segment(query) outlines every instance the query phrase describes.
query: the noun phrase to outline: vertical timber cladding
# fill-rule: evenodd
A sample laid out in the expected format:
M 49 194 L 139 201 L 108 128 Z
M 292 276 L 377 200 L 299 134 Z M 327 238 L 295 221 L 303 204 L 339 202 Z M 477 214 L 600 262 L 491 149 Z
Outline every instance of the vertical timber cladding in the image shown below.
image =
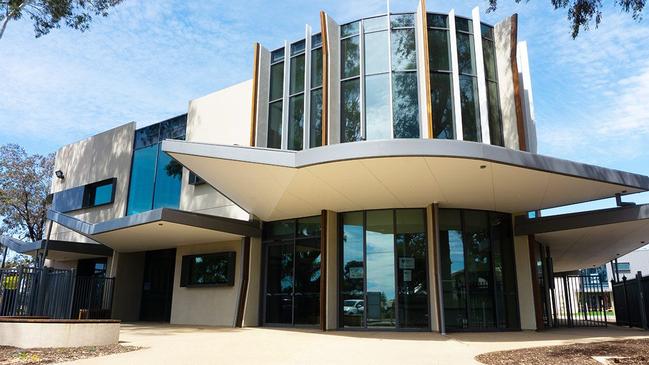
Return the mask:
M 528 241 L 530 264 L 533 297 L 536 328 L 538 330 L 542 330 L 544 326 L 542 311 L 541 296 L 541 292 L 539 280 L 537 272 L 537 261 L 536 252 L 538 246 L 534 235 L 528 235 Z
M 254 48 L 253 73 L 251 115 L 250 143 L 250 147 L 255 147 L 256 143 L 257 111 L 258 96 L 259 80 L 259 67 L 260 47 L 260 43 L 255 43 Z
M 322 119 L 321 126 L 322 124 L 322 146 L 328 145 L 328 103 L 329 87 L 328 83 L 329 77 L 329 63 L 328 65 L 329 57 L 328 46 L 329 44 L 326 18 L 327 18 L 326 12 L 322 11 L 320 13 L 320 19 L 322 46 L 322 78 L 323 76 L 322 85 L 322 111 L 321 115 Z
M 432 113 L 431 87 L 430 82 L 430 57 L 428 39 L 427 11 L 426 4 L 426 0 L 421 0 L 420 3 L 421 22 L 423 30 L 423 41 L 424 55 L 425 63 L 424 61 L 425 82 L 427 114 L 428 137 L 432 139 L 434 136 L 433 132 Z
M 526 134 L 525 130 L 521 92 L 518 67 L 517 62 L 517 38 L 518 18 L 518 14 L 513 14 L 511 17 L 511 54 L 510 54 L 512 73 L 514 92 L 514 98 L 516 113 L 516 121 L 520 150 L 524 151 L 528 151 L 527 147 Z
M 328 211 L 322 209 L 321 214 L 321 225 L 320 230 L 321 234 L 320 249 L 321 250 L 320 255 L 320 329 L 325 332 L 327 328 L 327 279 L 327 228 L 327 219 Z

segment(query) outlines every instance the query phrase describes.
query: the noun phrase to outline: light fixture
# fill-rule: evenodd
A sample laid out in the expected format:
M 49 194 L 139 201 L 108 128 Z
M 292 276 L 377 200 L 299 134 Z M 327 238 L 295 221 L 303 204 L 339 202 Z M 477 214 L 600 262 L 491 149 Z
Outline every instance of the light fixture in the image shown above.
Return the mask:
M 158 223 L 158 226 L 163 226 L 163 223 Z
M 57 170 L 56 169 L 55 174 L 58 179 L 64 179 L 65 177 L 64 178 L 64 174 L 61 170 Z
M 487 166 L 485 165 L 480 165 L 480 169 L 486 169 Z

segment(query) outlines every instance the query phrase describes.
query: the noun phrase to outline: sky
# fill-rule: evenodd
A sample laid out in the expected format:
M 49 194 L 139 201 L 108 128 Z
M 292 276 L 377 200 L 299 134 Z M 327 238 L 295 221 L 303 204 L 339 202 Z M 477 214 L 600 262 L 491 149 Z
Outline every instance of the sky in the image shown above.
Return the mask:
M 143 126 L 186 112 L 190 100 L 251 78 L 253 45 L 257 41 L 269 49 L 281 46 L 284 41 L 302 38 L 306 24 L 319 29 L 319 10 L 325 10 L 340 23 L 387 11 L 386 0 L 304 1 L 238 1 L 128 0 L 114 9 L 108 17 L 96 19 L 87 33 L 62 28 L 36 40 L 28 18 L 10 24 L 0 44 L 0 144 L 19 143 L 32 153 L 49 153 L 64 145 L 133 120 Z M 570 27 L 565 10 L 554 11 L 549 0 L 517 4 L 512 0 L 501 0 L 498 11 L 486 13 L 487 1 L 429 1 L 428 11 L 447 12 L 454 7 L 456 14 L 470 16 L 472 7 L 480 6 L 482 20 L 493 24 L 514 13 L 519 13 L 519 39 L 528 43 L 537 127 L 539 153 L 551 156 L 649 175 L 649 46 L 649 20 L 637 22 L 617 8 L 606 8 L 600 28 L 581 33 L 575 41 L 570 36 Z M 546 214 L 614 206 L 612 199 L 552 210 Z M 416 0 L 392 0 L 391 11 L 415 11 Z M 649 194 L 636 194 L 624 198 L 639 203 L 649 202 Z

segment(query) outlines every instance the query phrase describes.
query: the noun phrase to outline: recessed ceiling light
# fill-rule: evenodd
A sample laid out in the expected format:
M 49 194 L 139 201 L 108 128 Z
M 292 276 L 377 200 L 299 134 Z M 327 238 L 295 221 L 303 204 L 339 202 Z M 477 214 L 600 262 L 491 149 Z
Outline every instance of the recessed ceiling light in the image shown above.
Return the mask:
M 163 223 L 158 223 L 158 226 L 163 226 Z
M 487 166 L 486 165 L 482 165 L 481 164 L 480 169 L 486 169 Z

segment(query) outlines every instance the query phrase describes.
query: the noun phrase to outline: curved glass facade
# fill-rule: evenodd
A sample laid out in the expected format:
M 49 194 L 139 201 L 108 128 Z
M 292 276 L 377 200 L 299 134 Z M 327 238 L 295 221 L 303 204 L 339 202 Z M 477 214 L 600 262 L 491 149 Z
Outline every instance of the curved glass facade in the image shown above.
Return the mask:
M 339 99 L 328 101 L 332 103 L 339 102 L 338 115 L 331 117 L 338 125 L 340 143 L 397 138 L 420 138 L 426 134 L 428 120 L 422 120 L 420 100 L 427 100 L 420 95 L 426 82 L 430 87 L 430 108 L 432 139 L 458 139 L 504 146 L 502 114 L 500 110 L 495 43 L 493 27 L 467 18 L 427 12 L 426 19 L 418 22 L 416 13 L 398 13 L 365 18 L 340 25 L 334 43 L 328 46 L 335 57 L 333 69 L 337 74 L 328 77 L 340 83 L 331 85 Z M 320 33 L 289 44 L 271 52 L 267 141 L 267 147 L 297 150 L 321 146 L 322 142 L 322 95 L 323 58 L 322 39 Z M 485 90 L 481 87 L 482 68 L 484 68 Z M 482 49 L 482 57 L 476 57 L 476 50 Z M 487 107 L 481 116 L 481 101 Z M 421 60 L 428 62 L 429 75 L 425 73 L 426 65 Z M 418 29 L 418 24 L 425 24 L 426 28 Z M 421 56 L 426 48 L 429 54 Z

